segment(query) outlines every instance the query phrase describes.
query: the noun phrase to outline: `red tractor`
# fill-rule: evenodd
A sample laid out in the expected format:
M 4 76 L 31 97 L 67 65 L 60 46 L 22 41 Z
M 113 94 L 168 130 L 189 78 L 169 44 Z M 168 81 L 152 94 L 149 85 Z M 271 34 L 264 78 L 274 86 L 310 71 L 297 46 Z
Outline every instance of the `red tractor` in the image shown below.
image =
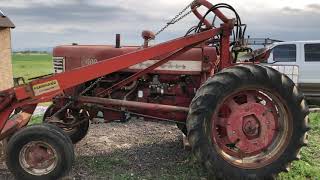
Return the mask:
M 191 145 L 193 153 L 209 172 L 225 179 L 263 179 L 270 178 L 287 169 L 291 162 L 299 159 L 299 151 L 306 143 L 306 136 L 308 129 L 308 108 L 304 97 L 292 80 L 285 75 L 269 67 L 259 65 L 260 61 L 268 56 L 268 50 L 253 51 L 245 45 L 244 37 L 246 26 L 242 22 L 237 12 L 230 5 L 224 4 L 213 5 L 205 0 L 195 0 L 165 27 L 155 35 L 149 31 L 144 31 L 142 35 L 145 41 L 144 46 L 121 46 L 119 34 L 115 46 L 100 46 L 73 45 L 56 47 L 53 52 L 53 60 L 56 74 L 38 78 L 29 83 L 0 92 L 0 121 L 1 139 L 7 138 L 7 166 L 18 179 L 55 179 L 64 175 L 71 169 L 74 157 L 73 144 L 84 138 L 88 131 L 90 121 L 102 113 L 106 123 L 118 120 L 125 122 L 133 116 L 142 117 L 146 120 L 156 120 L 176 123 L 182 132 L 186 134 Z M 177 22 L 188 14 L 188 8 L 200 19 L 199 23 L 190 29 L 185 36 L 153 46 L 147 43 L 168 26 Z M 44 124 L 26 127 L 37 104 L 53 100 L 53 105 L 49 107 L 44 116 Z M 207 15 L 212 12 L 223 23 L 218 27 L 207 20 Z M 229 19 L 219 10 L 223 8 L 231 10 L 237 18 Z M 198 10 L 201 5 L 209 9 L 204 16 Z M 239 60 L 238 56 L 244 53 L 245 60 Z

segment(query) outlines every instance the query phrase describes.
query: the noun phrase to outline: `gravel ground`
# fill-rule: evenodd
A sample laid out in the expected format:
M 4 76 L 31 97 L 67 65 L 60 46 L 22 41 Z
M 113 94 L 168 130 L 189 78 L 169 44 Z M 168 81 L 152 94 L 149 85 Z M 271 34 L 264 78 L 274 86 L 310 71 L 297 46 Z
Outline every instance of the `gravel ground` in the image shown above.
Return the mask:
M 133 120 L 126 123 L 92 124 L 89 133 L 86 138 L 75 146 L 76 156 L 76 161 L 72 171 L 66 179 L 204 179 L 201 171 L 197 165 L 194 165 L 193 160 L 190 160 L 190 152 L 183 150 L 182 137 L 182 133 L 177 129 L 176 125 L 164 123 L 147 122 L 140 120 Z M 0 167 L 0 179 L 13 179 L 3 163 Z

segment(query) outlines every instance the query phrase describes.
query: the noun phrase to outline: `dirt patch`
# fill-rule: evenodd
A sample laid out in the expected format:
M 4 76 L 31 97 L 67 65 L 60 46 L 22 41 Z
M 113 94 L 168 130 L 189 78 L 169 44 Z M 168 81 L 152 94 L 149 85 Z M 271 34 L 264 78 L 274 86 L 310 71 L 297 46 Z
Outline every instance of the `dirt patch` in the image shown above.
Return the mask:
M 76 161 L 73 169 L 69 176 L 64 179 L 199 179 L 206 176 L 195 162 L 191 161 L 189 152 L 183 149 L 182 139 L 182 135 L 176 126 L 172 124 L 151 122 L 147 122 L 140 120 L 133 120 L 127 123 L 93 124 L 91 125 L 89 133 L 86 138 L 75 146 L 76 156 Z M 0 167 L 0 179 L 13 179 L 9 171 L 4 167 Z

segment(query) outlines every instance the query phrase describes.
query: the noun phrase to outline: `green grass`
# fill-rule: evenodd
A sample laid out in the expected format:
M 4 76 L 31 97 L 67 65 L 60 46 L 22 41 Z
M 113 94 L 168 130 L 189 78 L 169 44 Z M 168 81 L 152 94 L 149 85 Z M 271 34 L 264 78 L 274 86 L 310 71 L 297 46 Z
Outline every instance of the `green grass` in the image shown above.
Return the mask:
M 30 125 L 41 124 L 43 121 L 42 122 L 43 116 L 39 116 L 41 115 L 37 116 L 33 116 L 30 121 L 28 125 Z
M 291 169 L 289 173 L 284 173 L 280 174 L 279 179 L 284 180 L 293 179 L 291 180 L 310 179 L 320 179 L 320 114 L 318 113 L 314 113 L 309 115 L 310 121 L 311 130 L 309 133 L 308 147 L 303 148 L 301 152 L 301 159 L 300 161 L 296 161 L 292 164 Z
M 30 78 L 48 74 L 52 73 L 53 71 L 52 56 L 48 54 L 18 54 L 14 53 L 12 57 L 13 71 L 14 77 L 24 77 L 26 81 Z
M 113 167 L 120 166 L 127 169 L 129 165 L 128 161 L 120 156 L 105 157 L 101 157 L 97 156 L 99 157 L 82 157 L 78 160 L 81 164 L 85 164 L 89 166 L 94 168 L 94 170 L 93 170 L 97 176 L 104 177 L 104 176 L 113 177 L 113 179 L 119 179 L 123 178 L 126 179 L 134 177 L 133 173 L 127 172 L 129 173 L 121 173 L 116 169 Z

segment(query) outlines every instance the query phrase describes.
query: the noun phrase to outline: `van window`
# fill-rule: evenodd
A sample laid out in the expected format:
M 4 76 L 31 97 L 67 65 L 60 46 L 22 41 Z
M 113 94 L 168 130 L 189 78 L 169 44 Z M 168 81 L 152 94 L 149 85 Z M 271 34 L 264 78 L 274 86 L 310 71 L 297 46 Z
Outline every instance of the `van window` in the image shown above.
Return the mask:
M 320 62 L 320 44 L 305 44 L 304 49 L 305 47 L 305 61 L 308 62 Z
M 273 48 L 273 60 L 276 62 L 296 62 L 296 45 L 294 44 L 288 44 L 284 45 L 279 45 Z

